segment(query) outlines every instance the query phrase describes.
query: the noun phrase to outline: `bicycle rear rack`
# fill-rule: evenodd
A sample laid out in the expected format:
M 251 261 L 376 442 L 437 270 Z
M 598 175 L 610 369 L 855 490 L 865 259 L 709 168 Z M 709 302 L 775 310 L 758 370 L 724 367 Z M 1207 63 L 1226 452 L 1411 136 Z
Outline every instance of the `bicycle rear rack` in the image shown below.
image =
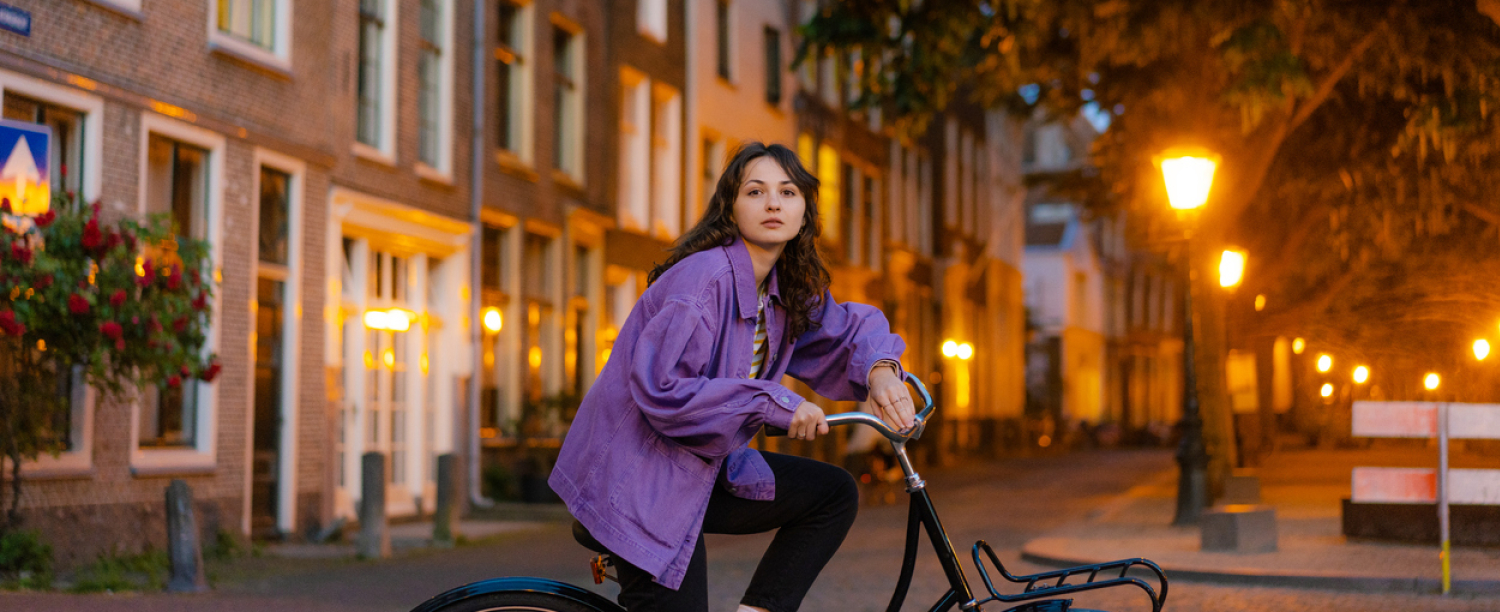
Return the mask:
M 990 546 L 981 539 L 973 547 L 974 562 L 991 596 L 976 603 L 980 605 L 993 601 L 1008 602 L 1020 602 L 1052 597 L 1069 593 L 1127 585 L 1133 585 L 1143 590 L 1152 600 L 1152 612 L 1160 612 L 1166 600 L 1168 585 L 1165 575 L 1157 564 L 1144 558 L 1134 558 L 1019 576 L 1013 575 L 1007 571 Z M 981 548 L 987 555 L 989 560 L 1008 582 L 1026 585 L 1020 594 L 1004 595 L 997 591 L 980 555 Z M 1159 594 L 1150 584 L 1139 578 L 1125 575 L 1134 567 L 1142 567 L 1154 573 L 1160 586 Z M 1086 576 L 1086 581 L 1072 584 L 1067 582 L 1070 578 Z M 1108 576 L 1118 571 L 1116 575 L 1101 578 L 1101 574 Z

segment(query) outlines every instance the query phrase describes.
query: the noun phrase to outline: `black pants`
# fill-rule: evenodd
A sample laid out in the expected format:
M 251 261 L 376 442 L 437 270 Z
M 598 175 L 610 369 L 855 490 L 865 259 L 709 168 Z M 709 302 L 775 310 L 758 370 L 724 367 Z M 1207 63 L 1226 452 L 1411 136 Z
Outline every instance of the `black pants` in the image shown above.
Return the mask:
M 857 485 L 849 473 L 840 467 L 807 458 L 762 452 L 775 475 L 775 500 L 756 501 L 737 498 L 716 486 L 706 509 L 703 532 L 719 534 L 753 534 L 779 529 L 760 563 L 740 603 L 779 612 L 795 612 L 823 567 L 839 548 L 855 518 L 858 505 Z M 707 563 L 704 538 L 700 535 L 684 580 L 676 592 L 654 582 L 652 576 L 616 556 L 622 590 L 618 602 L 631 612 L 706 612 L 708 604 Z

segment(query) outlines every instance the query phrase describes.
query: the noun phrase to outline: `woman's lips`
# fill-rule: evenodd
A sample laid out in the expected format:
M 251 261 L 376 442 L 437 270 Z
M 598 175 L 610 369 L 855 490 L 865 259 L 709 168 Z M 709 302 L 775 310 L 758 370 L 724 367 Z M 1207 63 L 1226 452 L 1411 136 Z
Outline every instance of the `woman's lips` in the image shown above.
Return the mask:
M 781 220 L 777 219 L 769 219 L 762 222 L 761 226 L 762 225 L 773 229 L 782 227 L 784 224 Z

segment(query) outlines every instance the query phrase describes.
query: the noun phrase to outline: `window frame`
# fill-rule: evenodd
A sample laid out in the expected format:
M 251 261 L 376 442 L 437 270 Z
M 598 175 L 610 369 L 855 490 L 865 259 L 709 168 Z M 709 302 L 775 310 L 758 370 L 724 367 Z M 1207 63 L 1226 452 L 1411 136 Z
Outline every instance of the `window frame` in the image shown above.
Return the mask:
M 435 159 L 426 160 L 422 147 L 425 129 L 421 112 L 427 92 L 422 91 L 424 83 L 418 82 L 418 152 L 415 172 L 424 178 L 450 184 L 453 179 L 454 58 L 456 35 L 454 24 L 454 14 L 457 8 L 454 0 L 431 0 L 441 12 L 436 26 L 441 39 L 434 45 L 438 50 L 436 93 L 435 126 Z M 430 45 L 423 32 L 419 32 L 419 62 L 424 61 Z
M 782 66 L 782 32 L 777 28 L 766 26 L 763 30 L 763 60 L 765 64 L 765 86 L 764 99 L 766 103 L 774 108 L 779 108 L 785 96 L 784 77 L 781 70 Z
M 636 16 L 637 30 L 640 35 L 658 43 L 666 43 L 669 39 L 669 3 L 665 0 L 637 0 L 637 7 Z
M 291 17 L 293 13 L 292 0 L 268 0 L 272 14 L 272 43 L 268 48 L 218 28 L 219 0 L 208 0 L 208 42 L 212 50 L 224 53 L 283 72 L 291 71 Z M 229 0 L 244 2 L 252 0 Z M 135 10 L 139 11 L 139 0 Z
M 715 0 L 715 34 L 716 64 L 715 68 L 717 77 L 731 84 L 735 83 L 734 48 L 735 36 L 733 4 L 730 0 Z
M 0 69 L 0 102 L 11 93 L 39 102 L 72 110 L 81 116 L 80 157 L 83 165 L 79 184 L 85 202 L 98 198 L 102 181 L 103 121 L 104 103 L 102 98 L 77 90 Z M 69 477 L 92 473 L 93 421 L 98 395 L 92 387 L 84 386 L 82 401 L 72 401 L 72 431 L 70 435 L 75 450 L 61 452 L 56 457 L 45 453 L 21 465 L 23 477 L 30 478 Z
M 216 272 L 222 268 L 222 259 L 226 138 L 218 133 L 151 112 L 143 112 L 140 119 L 138 175 L 137 214 L 146 214 L 147 198 L 148 152 L 151 135 L 157 135 L 201 148 L 208 152 L 206 208 L 210 263 Z M 141 406 L 139 397 L 131 401 L 130 440 L 130 467 L 135 476 L 152 476 L 165 474 L 213 472 L 216 468 L 218 406 L 217 384 L 195 380 L 199 397 L 193 446 L 182 448 L 142 448 L 139 441 Z M 221 326 L 210 323 L 205 331 L 204 356 L 218 352 Z M 213 312 L 222 312 L 223 296 L 222 287 L 215 287 L 212 299 Z M 253 372 L 253 363 L 245 363 L 246 372 Z
M 510 66 L 509 90 L 496 92 L 497 116 L 500 103 L 504 102 L 507 113 L 506 125 L 514 142 L 508 142 L 498 133 L 493 133 L 496 140 L 496 157 L 502 163 L 518 163 L 524 167 L 534 164 L 534 147 L 535 83 L 534 66 L 536 57 L 534 23 L 535 5 L 529 1 L 499 0 L 498 5 L 510 5 L 517 12 L 512 26 L 517 40 L 512 44 L 505 43 L 497 38 L 493 47 L 494 61 Z
M 587 90 L 586 34 L 581 27 L 556 12 L 551 17 L 551 33 L 552 67 L 550 83 L 553 102 L 553 137 L 554 149 L 552 157 L 553 167 L 556 174 L 580 187 L 585 184 L 586 176 L 584 151 Z M 565 75 L 559 70 L 556 39 L 560 32 L 569 35 L 567 47 L 570 74 Z M 567 105 L 562 104 L 563 83 L 567 85 L 567 90 L 572 103 Z
M 357 49 L 356 58 L 354 95 L 356 104 L 354 137 L 351 149 L 357 157 L 391 166 L 395 165 L 396 96 L 397 64 L 397 47 L 399 24 L 397 17 L 400 0 L 379 0 L 384 13 L 380 15 L 381 27 L 378 75 L 380 79 L 377 95 L 377 133 L 373 144 L 360 140 L 359 127 L 360 116 L 359 99 L 361 94 L 358 82 L 363 53 L 363 49 Z M 358 27 L 363 28 L 362 16 L 356 14 Z M 356 32 L 356 42 L 360 38 Z
M 287 264 L 280 266 L 261 262 L 259 250 L 260 217 L 257 203 L 257 214 L 251 215 L 252 233 L 258 239 L 251 241 L 251 260 L 257 268 L 255 278 L 278 276 L 284 287 L 281 355 L 282 369 L 279 444 L 279 462 L 277 468 L 277 529 L 290 534 L 296 527 L 298 425 L 300 417 L 298 394 L 300 382 L 301 319 L 295 314 L 301 312 L 302 253 L 301 248 L 305 190 L 306 164 L 302 160 L 257 146 L 253 154 L 254 177 L 251 193 L 259 194 L 261 189 L 261 168 L 268 168 L 288 175 L 287 214 Z M 252 465 L 246 464 L 244 516 L 250 516 L 252 496 Z M 251 396 L 247 405 L 254 410 L 254 382 L 248 386 Z M 253 381 L 255 363 L 252 357 L 249 365 Z M 267 266 L 282 269 L 270 275 Z M 253 413 L 246 418 L 253 423 Z M 251 302 L 259 298 L 257 292 Z

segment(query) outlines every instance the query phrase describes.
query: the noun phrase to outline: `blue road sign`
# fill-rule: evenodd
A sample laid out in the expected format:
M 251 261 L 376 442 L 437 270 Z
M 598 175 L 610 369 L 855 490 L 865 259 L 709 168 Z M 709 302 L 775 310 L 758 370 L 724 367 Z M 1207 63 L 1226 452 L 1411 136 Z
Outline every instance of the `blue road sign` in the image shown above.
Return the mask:
M 29 37 L 31 32 L 31 14 L 27 11 L 0 2 L 0 29 L 8 31 Z

